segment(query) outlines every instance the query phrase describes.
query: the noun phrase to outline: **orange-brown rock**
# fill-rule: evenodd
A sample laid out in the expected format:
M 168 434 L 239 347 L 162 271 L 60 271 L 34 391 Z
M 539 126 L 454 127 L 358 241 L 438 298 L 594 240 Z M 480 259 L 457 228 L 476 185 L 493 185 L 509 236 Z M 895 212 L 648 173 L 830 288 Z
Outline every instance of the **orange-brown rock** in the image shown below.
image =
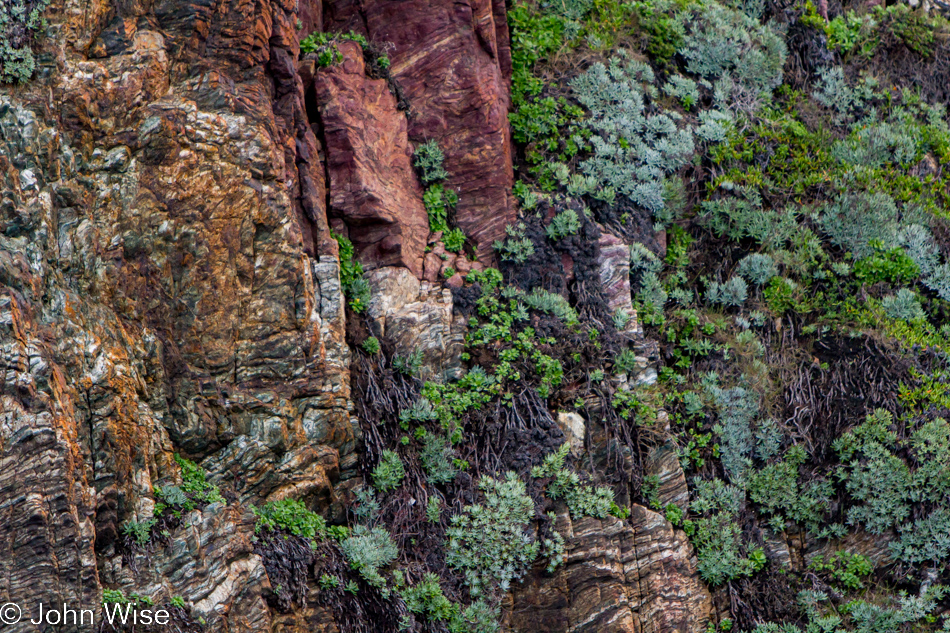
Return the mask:
M 411 164 L 412 151 L 408 141 L 406 116 L 400 112 L 385 80 L 367 78 L 361 48 L 355 41 L 338 44 L 344 62 L 315 72 L 314 85 L 325 140 L 330 187 L 330 214 L 343 219 L 360 260 L 367 269 L 379 266 L 402 265 L 418 276 L 422 274 L 422 257 L 429 231 L 427 215 L 422 202 L 422 190 Z
M 216 630 L 262 630 L 270 626 L 270 611 L 262 597 L 269 583 L 249 545 L 254 530 L 246 504 L 293 495 L 320 509 L 337 502 L 336 489 L 354 472 L 356 439 L 350 420 L 349 363 L 335 241 L 329 235 L 322 150 L 309 122 L 296 63 L 298 55 L 294 3 L 266 0 L 258 3 L 116 2 L 97 0 L 82 5 L 54 0 L 46 16 L 53 28 L 37 46 L 41 65 L 33 82 L 18 88 L 0 87 L 0 563 L 0 596 L 3 602 L 98 605 L 104 586 L 163 600 L 171 588 Z M 170 532 L 168 545 L 151 551 L 149 576 L 137 574 L 122 554 L 123 527 L 153 517 L 155 484 L 179 480 L 175 451 L 199 462 L 232 502 Z

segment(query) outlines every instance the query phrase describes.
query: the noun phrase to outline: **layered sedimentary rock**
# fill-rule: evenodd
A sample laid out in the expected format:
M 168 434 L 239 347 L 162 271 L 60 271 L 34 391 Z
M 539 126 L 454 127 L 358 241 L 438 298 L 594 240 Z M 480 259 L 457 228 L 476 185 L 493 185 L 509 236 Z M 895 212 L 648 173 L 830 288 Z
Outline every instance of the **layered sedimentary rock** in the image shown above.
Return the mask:
M 334 487 L 353 473 L 355 434 L 350 422 L 348 366 L 336 249 L 327 224 L 325 178 L 318 141 L 309 124 L 299 75 L 293 7 L 275 3 L 210 5 L 161 2 L 151 5 L 53 3 L 48 18 L 52 24 L 35 82 L 0 99 L 0 171 L 3 175 L 0 232 L 0 342 L 3 371 L 0 414 L 0 562 L 4 601 L 96 604 L 104 586 L 140 593 L 159 586 L 181 597 L 218 630 L 260 630 L 270 618 L 261 596 L 269 583 L 249 545 L 253 522 L 242 503 L 293 495 L 321 508 L 335 502 Z M 174 451 L 200 462 L 234 505 L 209 510 L 175 530 L 135 573 L 120 553 L 123 523 L 148 520 L 153 510 L 152 485 L 177 479 Z
M 370 272 L 367 277 L 373 291 L 368 313 L 376 323 L 377 333 L 390 339 L 395 345 L 396 353 L 405 356 L 418 351 L 422 353 L 423 374 L 425 378 L 450 378 L 458 375 L 461 370 L 460 356 L 463 347 L 465 328 L 465 319 L 453 314 L 453 301 L 451 291 L 426 281 L 421 282 L 403 268 L 387 267 Z
M 179 596 L 213 631 L 338 630 L 332 615 L 311 603 L 294 613 L 279 613 L 267 600 L 273 588 L 254 546 L 252 504 L 292 497 L 331 518 L 342 518 L 341 493 L 358 483 L 358 426 L 351 420 L 350 367 L 337 248 L 329 223 L 353 240 L 373 291 L 367 323 L 404 355 L 421 350 L 425 378 L 457 377 L 466 325 L 451 291 L 489 259 L 491 244 L 513 220 L 507 86 L 510 65 L 504 2 L 457 3 L 432 0 L 356 5 L 341 2 L 116 3 L 53 2 L 35 82 L 0 97 L 0 602 L 98 604 L 105 587 L 145 595 L 159 602 Z M 536 573 L 515 594 L 512 630 L 586 630 L 687 631 L 709 611 L 684 538 L 656 514 L 637 508 L 632 522 L 560 519 L 571 549 L 567 565 L 552 578 Z M 175 452 L 199 463 L 228 500 L 191 511 L 146 551 L 129 547 L 122 527 L 154 517 L 154 486 L 180 481 Z M 420 186 L 411 166 L 412 145 L 438 140 L 459 202 L 455 220 L 474 243 L 482 262 L 446 251 L 429 232 Z M 411 108 L 401 112 L 386 80 L 369 78 L 357 43 L 340 43 L 343 64 L 321 70 L 298 55 L 299 26 L 362 31 L 386 51 Z M 625 244 L 606 235 L 599 265 L 611 310 L 630 308 Z M 589 431 L 579 415 L 564 413 L 566 434 L 579 456 Z
M 601 520 L 588 517 L 573 520 L 565 511 L 558 515 L 557 528 L 566 538 L 566 561 L 551 579 L 533 575 L 515 590 L 509 625 L 512 630 L 582 633 L 689 633 L 701 630 L 707 621 L 711 607 L 710 595 L 698 577 L 692 552 L 685 534 L 675 530 L 663 516 L 635 504 L 629 522 L 613 518 Z

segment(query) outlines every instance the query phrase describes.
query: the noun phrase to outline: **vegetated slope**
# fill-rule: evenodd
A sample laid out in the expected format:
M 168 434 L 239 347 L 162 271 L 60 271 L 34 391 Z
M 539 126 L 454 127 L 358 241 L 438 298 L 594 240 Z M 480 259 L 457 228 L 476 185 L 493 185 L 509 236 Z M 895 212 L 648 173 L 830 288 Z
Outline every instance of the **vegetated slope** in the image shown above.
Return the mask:
M 947 235 L 950 147 L 947 112 L 948 26 L 945 19 L 903 6 L 832 6 L 827 22 L 811 3 L 569 3 L 517 3 L 511 12 L 513 71 L 513 133 L 521 148 L 516 187 L 525 215 L 551 216 L 574 201 L 583 201 L 585 215 L 632 241 L 631 276 L 639 319 L 661 348 L 658 383 L 632 390 L 636 402 L 669 411 L 669 431 L 689 483 L 689 504 L 666 504 L 655 495 L 657 480 L 647 475 L 633 499 L 660 509 L 690 536 L 703 580 L 712 588 L 717 614 L 709 628 L 755 631 L 873 631 L 941 628 L 945 590 L 950 425 L 945 421 L 950 267 Z M 666 250 L 654 248 L 642 230 L 647 221 L 665 237 Z M 657 425 L 638 412 L 633 420 L 640 433 Z
M 4 191 L 0 302 L 4 363 L 0 528 L 6 536 L 0 587 L 11 599 L 164 605 L 180 630 L 453 631 L 864 631 L 946 630 L 950 465 L 947 308 L 950 300 L 950 132 L 945 104 L 950 80 L 948 23 L 909 8 L 715 2 L 513 2 L 460 7 L 416 2 L 243 7 L 100 6 L 88 17 L 51 2 L 49 40 L 40 37 L 43 2 L 0 9 L 17 34 L 4 51 L 4 81 L 33 82 L 4 92 L 0 106 Z M 518 219 L 509 193 L 512 147 L 503 126 L 508 71 Z M 43 120 L 54 94 L 65 111 Z

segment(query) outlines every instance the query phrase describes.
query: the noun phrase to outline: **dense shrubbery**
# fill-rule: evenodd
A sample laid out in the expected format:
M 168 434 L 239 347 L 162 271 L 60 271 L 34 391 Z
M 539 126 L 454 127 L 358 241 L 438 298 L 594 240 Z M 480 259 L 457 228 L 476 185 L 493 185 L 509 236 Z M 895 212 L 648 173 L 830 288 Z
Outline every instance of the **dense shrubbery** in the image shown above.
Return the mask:
M 3 36 L 0 40 L 0 83 L 25 83 L 32 77 L 36 62 L 30 46 L 34 37 L 46 29 L 46 22 L 42 15 L 49 4 L 49 0 L 10 0 L 0 5 L 0 32 Z
M 466 506 L 463 513 L 452 517 L 452 526 L 447 533 L 447 563 L 464 574 L 470 590 L 475 597 L 485 594 L 490 596 L 506 592 L 512 580 L 520 578 L 539 553 L 539 544 L 526 535 L 525 531 L 534 516 L 534 504 L 526 493 L 524 483 L 513 473 L 509 473 L 503 481 L 485 477 L 480 480 L 479 488 L 484 496 L 484 503 Z
M 369 433 L 380 461 L 365 463 L 380 496 L 361 494 L 352 534 L 339 533 L 343 555 L 370 585 L 406 605 L 406 629 L 418 618 L 454 632 L 494 630 L 501 595 L 541 556 L 552 571 L 564 558 L 566 544 L 529 498 L 564 501 L 571 516 L 623 516 L 599 472 L 607 458 L 596 452 L 569 469 L 561 436 L 543 436 L 552 410 L 577 411 L 634 475 L 607 473 L 619 496 L 652 506 L 690 537 L 702 578 L 715 588 L 730 618 L 709 629 L 764 633 L 806 631 L 830 633 L 929 630 L 943 590 L 926 588 L 896 599 L 887 591 L 941 580 L 924 572 L 948 563 L 950 436 L 941 416 L 950 403 L 946 377 L 934 370 L 950 343 L 950 267 L 946 234 L 950 188 L 950 130 L 945 109 L 847 62 L 899 44 L 908 56 L 942 46 L 936 19 L 893 7 L 821 17 L 807 2 L 778 11 L 762 2 L 515 1 L 508 11 L 512 45 L 512 126 L 521 214 L 494 245 L 503 267 L 469 273 L 457 299 L 469 323 L 459 380 L 421 382 L 415 356 L 386 358 L 372 343 L 358 359 L 383 374 L 377 384 L 412 385 Z M 413 162 L 424 186 L 431 231 L 441 231 L 446 250 L 461 251 L 465 236 L 450 228 L 455 199 L 437 143 L 418 146 Z M 635 310 L 604 308 L 592 264 L 597 232 L 610 232 L 630 243 L 630 280 Z M 653 442 L 671 442 L 688 477 L 690 503 L 661 501 L 659 478 L 640 471 Z M 874 566 L 835 540 L 858 531 L 887 536 L 896 565 Z M 643 351 L 627 342 L 641 326 L 659 343 L 658 380 L 644 385 Z M 472 455 L 525 441 L 514 429 L 549 442 L 539 454 L 472 459 Z M 783 539 L 796 558 L 798 534 L 808 548 L 830 552 L 803 569 L 782 569 L 778 553 Z M 565 255 L 575 264 L 567 281 L 544 278 L 547 291 L 530 286 Z M 438 577 L 414 548 L 441 545 L 448 551 Z M 362 274 L 341 242 L 349 299 Z M 530 467 L 536 482 L 498 473 Z M 464 578 L 469 606 L 450 599 Z M 825 42 L 842 57 L 814 53 Z M 866 407 L 888 406 L 862 423 Z M 422 504 L 395 510 L 410 495 Z M 870 361 L 861 349 L 884 349 Z

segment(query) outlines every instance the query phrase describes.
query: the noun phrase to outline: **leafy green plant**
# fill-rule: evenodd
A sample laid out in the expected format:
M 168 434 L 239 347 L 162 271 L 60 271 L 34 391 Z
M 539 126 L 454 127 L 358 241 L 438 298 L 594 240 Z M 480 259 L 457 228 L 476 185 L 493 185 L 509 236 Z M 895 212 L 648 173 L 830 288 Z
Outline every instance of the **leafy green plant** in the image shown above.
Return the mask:
M 393 490 L 399 486 L 405 476 L 405 470 L 402 461 L 396 452 L 389 450 L 384 450 L 381 455 L 380 460 L 378 464 L 372 473 L 373 480 L 376 488 L 383 492 Z
M 746 300 L 748 293 L 748 287 L 744 279 L 740 277 L 732 277 L 727 281 L 722 283 L 718 282 L 712 282 L 707 289 L 705 295 L 705 300 L 713 304 L 718 304 L 726 306 L 740 307 Z
M 124 522 L 122 526 L 122 530 L 125 535 L 129 536 L 140 546 L 144 546 L 148 544 L 151 539 L 152 530 L 158 521 L 153 518 L 141 522 L 131 521 Z
M 500 256 L 503 261 L 512 261 L 519 264 L 525 263 L 535 252 L 534 246 L 530 239 L 525 236 L 526 228 L 522 222 L 515 225 L 507 225 L 506 230 L 507 238 L 503 241 L 496 240 L 493 244 L 493 248 L 499 252 Z
M 357 571 L 370 585 L 384 590 L 384 596 L 388 595 L 386 588 L 386 581 L 380 572 L 380 568 L 384 567 L 393 561 L 398 555 L 398 547 L 388 532 L 379 526 L 371 528 L 361 525 L 357 525 L 352 529 L 352 534 L 340 543 L 340 548 L 352 568 Z
M 887 296 L 882 299 L 882 306 L 886 315 L 890 318 L 894 319 L 913 320 L 927 317 L 926 316 L 914 292 L 906 288 L 902 288 L 894 295 Z
M 511 581 L 520 578 L 539 553 L 539 544 L 531 540 L 524 532 L 534 515 L 534 504 L 526 493 L 524 482 L 514 473 L 510 471 L 502 481 L 482 476 L 478 486 L 484 497 L 483 503 L 465 506 L 462 513 L 453 517 L 447 535 L 446 564 L 463 574 L 473 596 L 494 596 L 507 591 Z
M 354 41 L 360 44 L 365 50 L 369 42 L 360 34 L 351 32 L 345 33 L 314 32 L 301 39 L 300 44 L 300 49 L 303 54 L 315 53 L 317 57 L 317 63 L 320 68 L 338 64 L 343 61 L 342 55 L 337 47 L 337 43 L 343 41 Z
M 397 354 L 393 356 L 392 365 L 394 370 L 407 376 L 418 376 L 422 369 L 423 357 L 422 350 L 417 349 L 404 356 Z
M 580 229 L 580 223 L 577 213 L 571 209 L 567 209 L 556 215 L 546 229 L 546 234 L 550 240 L 556 241 L 571 235 L 575 235 Z
M 35 59 L 30 45 L 36 36 L 45 31 L 47 24 L 42 15 L 49 4 L 49 0 L 10 0 L 0 5 L 0 32 L 4 33 L 0 41 L 0 83 L 26 83 L 32 76 L 35 69 Z
M 426 433 L 423 448 L 420 452 L 420 459 L 429 481 L 435 484 L 446 483 L 454 479 L 458 471 L 453 462 L 455 454 L 450 442 L 442 435 L 435 433 Z
M 361 263 L 354 259 L 355 251 L 354 246 L 348 238 L 331 232 L 331 236 L 337 241 L 339 248 L 340 278 L 342 288 L 349 301 L 350 308 L 357 313 L 363 313 L 367 309 L 370 297 L 370 288 L 363 276 L 363 268 Z
M 766 254 L 755 253 L 745 257 L 740 261 L 736 270 L 737 274 L 744 278 L 749 282 L 757 286 L 761 286 L 765 284 L 778 274 L 778 270 L 773 258 Z
M 655 93 L 653 70 L 648 65 L 632 59 L 621 49 L 608 65 L 596 62 L 583 74 L 573 79 L 569 84 L 577 98 L 591 113 L 582 124 L 589 133 L 592 155 L 580 163 L 581 171 L 596 179 L 601 188 L 617 192 L 659 216 L 664 212 L 665 176 L 683 166 L 692 155 L 694 149 L 691 131 L 687 128 L 679 128 L 674 120 L 665 114 L 647 115 L 645 99 Z
M 374 336 L 370 336 L 365 339 L 361 344 L 361 348 L 369 355 L 375 355 L 379 353 L 381 349 L 380 343 L 378 339 Z
M 919 268 L 909 256 L 899 247 L 887 248 L 879 241 L 873 240 L 870 245 L 874 250 L 872 254 L 856 262 L 853 267 L 853 274 L 858 280 L 870 284 L 886 281 L 896 284 L 910 283 L 918 278 L 920 274 Z
M 456 228 L 446 231 L 443 235 L 442 240 L 446 250 L 450 252 L 457 253 L 461 252 L 467 238 L 461 229 Z
M 851 590 L 861 590 L 864 586 L 864 579 L 872 573 L 874 568 L 873 562 L 865 556 L 845 551 L 838 551 L 826 559 L 815 559 L 808 567 L 816 572 L 829 574 L 833 580 L 845 588 Z
M 435 183 L 440 182 L 448 178 L 448 173 L 443 166 L 445 158 L 444 154 L 438 144 L 435 140 L 430 140 L 417 146 L 413 156 L 413 163 L 424 186 L 428 186 Z
M 553 499 L 564 499 L 573 517 L 592 516 L 599 518 L 605 518 L 609 515 L 613 501 L 613 492 L 607 487 L 595 487 L 582 484 L 577 473 L 565 468 L 565 461 L 571 446 L 566 442 L 559 450 L 546 456 L 541 465 L 533 468 L 530 475 L 536 478 L 552 478 L 546 488 L 547 494 Z
M 326 531 L 326 522 L 322 517 L 311 511 L 300 500 L 284 499 L 267 503 L 261 508 L 251 507 L 257 519 L 255 527 L 255 533 L 260 533 L 264 531 L 283 531 L 307 539 L 316 539 L 322 537 Z

